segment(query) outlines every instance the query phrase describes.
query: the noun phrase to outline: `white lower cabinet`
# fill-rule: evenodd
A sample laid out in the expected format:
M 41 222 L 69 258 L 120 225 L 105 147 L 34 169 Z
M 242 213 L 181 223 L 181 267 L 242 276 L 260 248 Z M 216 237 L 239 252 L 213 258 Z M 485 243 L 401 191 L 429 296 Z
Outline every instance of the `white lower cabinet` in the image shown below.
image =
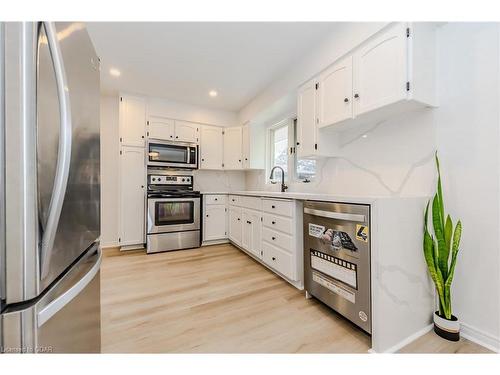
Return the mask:
M 237 245 L 241 247 L 242 239 L 242 219 L 241 221 L 242 213 L 242 209 L 239 207 L 229 206 L 229 215 L 228 219 L 229 229 L 229 239 Z
M 294 261 L 292 255 L 286 252 L 279 248 L 272 245 L 267 242 L 263 242 L 262 247 L 263 256 L 263 260 L 267 265 L 276 270 L 280 273 L 286 277 L 291 280 L 296 280 L 296 276 L 293 265 Z
M 122 146 L 120 152 L 120 205 L 119 209 L 120 217 L 120 236 L 119 241 L 121 247 L 142 247 L 145 241 L 144 237 L 145 215 L 145 152 L 143 147 L 126 146 Z
M 216 205 L 206 205 L 204 212 L 203 241 L 207 241 L 222 240 L 227 238 L 227 219 L 226 215 L 227 207 L 223 204 L 218 204 Z
M 277 273 L 299 289 L 303 289 L 303 251 L 302 218 L 302 203 L 296 200 L 274 199 L 262 197 L 239 195 L 230 195 L 228 200 L 229 206 L 229 225 L 228 232 L 230 241 Z
M 261 212 L 256 211 L 247 209 L 242 209 L 242 238 L 241 247 L 248 251 L 258 258 L 262 258 L 261 241 L 262 219 Z

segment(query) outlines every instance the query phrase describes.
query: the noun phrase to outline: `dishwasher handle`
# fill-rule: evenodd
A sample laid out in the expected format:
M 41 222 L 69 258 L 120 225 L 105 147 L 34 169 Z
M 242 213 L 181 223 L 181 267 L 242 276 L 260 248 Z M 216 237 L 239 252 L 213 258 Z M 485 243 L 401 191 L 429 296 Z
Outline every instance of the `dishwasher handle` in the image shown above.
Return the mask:
M 339 213 L 341 212 L 327 211 L 309 208 L 304 208 L 304 213 L 316 216 L 334 219 L 357 222 L 366 222 L 366 216 L 361 214 Z

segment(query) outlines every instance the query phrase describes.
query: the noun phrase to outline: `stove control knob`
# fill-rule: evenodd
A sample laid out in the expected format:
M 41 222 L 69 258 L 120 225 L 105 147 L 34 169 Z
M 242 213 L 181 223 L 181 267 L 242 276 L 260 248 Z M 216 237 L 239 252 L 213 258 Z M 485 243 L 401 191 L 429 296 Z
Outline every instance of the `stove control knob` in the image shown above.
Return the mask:
M 182 178 L 182 182 L 185 182 L 185 178 Z
M 155 179 L 153 176 L 152 181 L 156 181 L 156 177 Z

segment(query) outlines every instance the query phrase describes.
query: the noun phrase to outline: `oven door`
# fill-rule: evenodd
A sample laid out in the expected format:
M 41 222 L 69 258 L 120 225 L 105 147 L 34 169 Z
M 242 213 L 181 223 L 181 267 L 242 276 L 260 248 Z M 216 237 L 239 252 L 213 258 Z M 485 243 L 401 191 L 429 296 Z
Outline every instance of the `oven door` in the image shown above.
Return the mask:
M 178 168 L 197 169 L 197 147 L 195 144 L 176 142 L 174 143 L 156 140 L 150 140 L 148 143 L 148 165 L 152 166 L 173 167 Z
M 200 197 L 195 198 L 148 198 L 147 231 L 148 234 L 157 233 L 165 233 L 185 231 L 200 230 Z

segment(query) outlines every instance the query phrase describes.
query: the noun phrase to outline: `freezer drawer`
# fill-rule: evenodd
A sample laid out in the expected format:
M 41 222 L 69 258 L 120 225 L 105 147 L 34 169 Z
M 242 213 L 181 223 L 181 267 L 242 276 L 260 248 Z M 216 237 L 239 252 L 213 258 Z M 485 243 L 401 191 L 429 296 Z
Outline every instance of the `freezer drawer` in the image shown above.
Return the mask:
M 100 323 L 100 277 L 101 251 L 96 243 L 83 255 L 71 269 L 44 294 L 31 304 L 8 308 L 1 316 L 3 329 L 2 336 L 2 353 L 99 353 L 101 348 Z

